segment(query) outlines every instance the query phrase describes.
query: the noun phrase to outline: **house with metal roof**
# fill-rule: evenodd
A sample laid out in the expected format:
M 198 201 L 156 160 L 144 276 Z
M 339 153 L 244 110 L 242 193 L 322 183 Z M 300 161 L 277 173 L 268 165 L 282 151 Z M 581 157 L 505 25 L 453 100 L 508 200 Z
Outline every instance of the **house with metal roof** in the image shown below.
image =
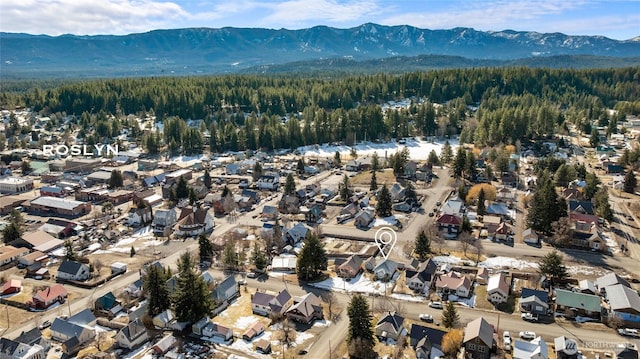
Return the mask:
M 593 295 L 570 291 L 571 290 L 556 289 L 556 310 L 561 312 L 569 310 L 576 312 L 575 314 L 593 317 L 599 317 L 601 310 L 601 299 L 599 296 Z
M 640 322 L 640 297 L 636 291 L 628 287 L 621 284 L 606 287 L 606 297 L 609 303 L 609 308 L 610 314 L 618 317 L 631 326 L 637 326 Z
M 464 331 L 463 345 L 468 359 L 489 359 L 491 356 L 491 352 L 494 351 L 496 344 L 494 338 L 494 332 L 493 327 L 482 317 L 480 317 L 467 324 L 467 325 Z
M 58 269 L 57 277 L 60 279 L 79 281 L 83 281 L 90 278 L 90 269 L 88 265 L 75 261 L 68 260 L 64 260 L 61 264 Z

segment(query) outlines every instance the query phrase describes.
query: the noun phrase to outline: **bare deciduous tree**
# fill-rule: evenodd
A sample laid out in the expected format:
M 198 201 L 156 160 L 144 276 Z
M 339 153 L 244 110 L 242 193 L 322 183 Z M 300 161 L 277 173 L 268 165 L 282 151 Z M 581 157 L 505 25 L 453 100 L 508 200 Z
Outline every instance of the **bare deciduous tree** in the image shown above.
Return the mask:
M 327 291 L 329 292 L 324 292 L 321 296 L 322 301 L 327 304 L 328 315 L 329 315 L 330 320 L 335 320 L 335 315 L 338 313 L 334 313 L 335 307 L 336 303 L 337 305 L 337 300 L 335 294 L 331 291 Z

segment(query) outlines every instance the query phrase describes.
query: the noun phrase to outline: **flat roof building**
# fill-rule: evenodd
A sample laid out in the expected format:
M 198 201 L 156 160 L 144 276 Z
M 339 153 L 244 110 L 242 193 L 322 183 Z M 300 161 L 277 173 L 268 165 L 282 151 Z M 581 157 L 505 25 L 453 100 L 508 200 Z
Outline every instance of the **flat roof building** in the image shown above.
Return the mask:
M 25 207 L 29 212 L 37 215 L 67 217 L 76 217 L 87 214 L 91 212 L 91 204 L 83 202 L 61 198 L 41 196 L 27 203 Z
M 0 179 L 0 194 L 10 194 L 21 193 L 33 190 L 34 186 L 33 180 L 28 178 L 16 177 L 5 177 Z

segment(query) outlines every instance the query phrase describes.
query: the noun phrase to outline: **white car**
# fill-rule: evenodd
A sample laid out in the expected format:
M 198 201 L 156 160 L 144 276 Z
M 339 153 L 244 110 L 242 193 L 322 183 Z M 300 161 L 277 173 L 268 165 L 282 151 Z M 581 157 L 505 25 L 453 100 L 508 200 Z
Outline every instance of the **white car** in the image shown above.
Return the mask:
M 432 315 L 428 314 L 420 314 L 419 317 L 420 320 L 423 321 L 430 323 L 433 323 L 434 319 Z
M 511 349 L 511 337 L 509 331 L 504 331 L 503 334 L 503 346 L 505 351 L 510 351 Z
M 538 321 L 538 317 L 534 315 L 531 313 L 522 313 L 521 316 L 522 319 L 527 321 L 536 322 Z
M 429 307 L 437 309 L 443 309 L 443 305 L 442 302 L 430 302 L 429 305 Z
M 523 331 L 519 333 L 519 337 L 523 339 L 531 340 L 536 338 L 536 336 L 535 332 L 529 331 Z
M 248 273 L 247 274 L 247 278 L 256 278 L 257 276 L 258 275 L 254 272 L 250 272 Z

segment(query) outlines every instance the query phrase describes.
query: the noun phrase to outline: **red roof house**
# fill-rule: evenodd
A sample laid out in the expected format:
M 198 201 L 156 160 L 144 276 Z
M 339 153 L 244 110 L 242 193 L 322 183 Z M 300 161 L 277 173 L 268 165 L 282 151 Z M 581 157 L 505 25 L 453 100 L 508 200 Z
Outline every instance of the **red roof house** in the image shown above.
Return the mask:
M 34 295 L 29 303 L 30 306 L 39 309 L 43 309 L 47 308 L 57 302 L 63 303 L 67 296 L 68 295 L 66 289 L 62 285 L 58 284 L 40 291 Z
M 20 292 L 21 288 L 21 280 L 11 279 L 4 283 L 3 287 L 2 285 L 2 290 L 0 294 L 3 295 Z

